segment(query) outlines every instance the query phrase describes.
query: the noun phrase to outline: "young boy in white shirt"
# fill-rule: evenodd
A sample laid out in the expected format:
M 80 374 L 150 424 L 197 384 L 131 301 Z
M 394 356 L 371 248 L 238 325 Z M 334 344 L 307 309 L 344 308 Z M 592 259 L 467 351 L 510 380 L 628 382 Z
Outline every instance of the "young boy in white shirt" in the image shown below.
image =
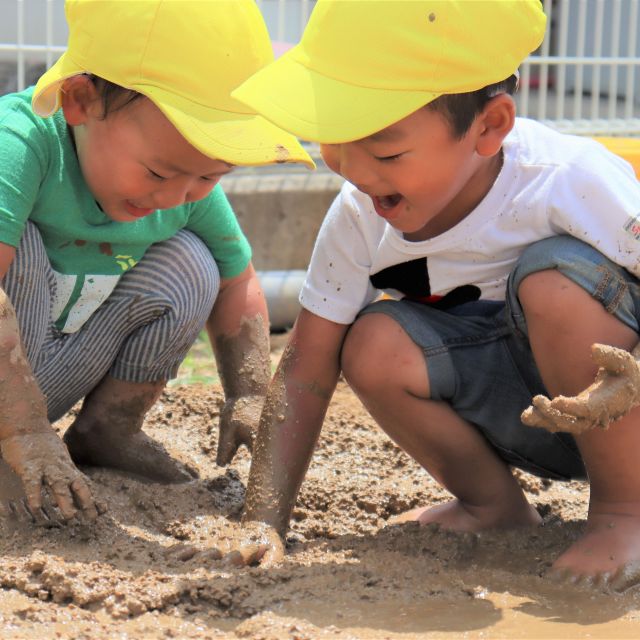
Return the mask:
M 638 214 L 640 186 L 630 166 L 594 141 L 559 134 L 536 122 L 516 118 L 513 97 L 519 64 L 542 43 L 546 22 L 539 0 L 407 2 L 347 2 L 319 0 L 299 45 L 242 85 L 234 95 L 280 126 L 305 139 L 320 142 L 325 164 L 348 180 L 323 222 L 300 299 L 303 307 L 266 400 L 250 475 L 244 518 L 246 535 L 237 546 L 247 561 L 274 562 L 283 555 L 282 537 L 340 371 L 382 428 L 454 496 L 452 502 L 407 513 L 406 518 L 464 531 L 537 525 L 541 520 L 510 471 L 512 465 L 549 478 L 590 478 L 591 500 L 585 534 L 554 562 L 555 572 L 621 589 L 637 581 L 640 561 L 640 475 L 636 461 L 640 447 L 640 412 L 634 410 L 608 430 L 588 430 L 575 436 L 522 425 L 520 416 L 535 395 L 574 395 L 594 380 L 591 344 L 602 343 L 629 351 L 638 341 L 640 311 Z M 375 301 L 383 291 L 396 299 Z

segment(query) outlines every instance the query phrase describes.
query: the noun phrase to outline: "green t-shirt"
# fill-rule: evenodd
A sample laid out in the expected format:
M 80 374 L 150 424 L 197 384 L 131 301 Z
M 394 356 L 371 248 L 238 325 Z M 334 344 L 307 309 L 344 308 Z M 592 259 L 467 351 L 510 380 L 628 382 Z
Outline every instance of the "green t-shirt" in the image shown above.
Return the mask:
M 121 276 L 141 259 L 150 245 L 170 238 L 181 229 L 188 229 L 198 235 L 211 251 L 223 278 L 233 277 L 245 270 L 251 258 L 251 250 L 220 184 L 205 199 L 167 210 L 161 210 L 134 222 L 115 222 L 102 212 L 85 182 L 62 111 L 45 120 L 34 114 L 31 108 L 32 87 L 20 93 L 0 97 L 0 241 L 17 248 L 27 220 L 33 222 L 39 230 L 57 280 L 56 294 L 52 314 L 58 328 L 66 332 L 76 332 L 113 290 Z

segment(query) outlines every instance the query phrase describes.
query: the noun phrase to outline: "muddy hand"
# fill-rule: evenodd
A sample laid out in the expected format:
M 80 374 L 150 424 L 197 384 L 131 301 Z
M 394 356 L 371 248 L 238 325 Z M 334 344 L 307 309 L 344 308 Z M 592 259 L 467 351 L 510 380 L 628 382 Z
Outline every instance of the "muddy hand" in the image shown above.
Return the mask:
M 224 561 L 237 566 L 246 566 L 258 564 L 266 568 L 273 566 L 281 562 L 284 557 L 284 544 L 276 529 L 265 523 L 252 521 L 245 523 L 237 529 L 236 537 L 230 541 L 230 550 L 224 557 Z
M 225 403 L 220 415 L 219 432 L 219 438 L 216 461 L 219 466 L 225 466 L 233 459 L 240 445 L 245 444 L 250 451 L 252 450 L 253 440 L 260 418 L 264 397 L 260 395 L 252 395 L 229 400 Z
M 39 511 L 33 512 L 29 509 L 26 499 L 23 485 L 20 479 L 4 460 L 0 458 L 0 519 L 5 521 L 10 520 L 14 523 L 34 523 L 41 526 L 59 526 L 64 520 L 59 510 L 51 502 L 49 497 L 45 495 L 42 507 Z
M 32 513 L 40 513 L 43 505 L 43 488 L 47 487 L 53 501 L 65 519 L 69 520 L 77 516 L 93 521 L 105 508 L 97 504 L 92 497 L 87 478 L 75 467 L 65 446 L 54 431 L 24 434 L 9 437 L 0 442 L 2 457 L 20 478 L 25 491 L 27 506 Z
M 592 347 L 592 358 L 599 367 L 594 383 L 575 397 L 559 396 L 551 400 L 543 396 L 534 397 L 532 405 L 524 411 L 521 418 L 524 424 L 530 426 L 541 427 L 553 432 L 562 431 L 577 434 L 596 427 L 607 428 L 611 422 L 623 416 L 640 403 L 640 344 L 630 353 L 622 349 L 596 343 Z

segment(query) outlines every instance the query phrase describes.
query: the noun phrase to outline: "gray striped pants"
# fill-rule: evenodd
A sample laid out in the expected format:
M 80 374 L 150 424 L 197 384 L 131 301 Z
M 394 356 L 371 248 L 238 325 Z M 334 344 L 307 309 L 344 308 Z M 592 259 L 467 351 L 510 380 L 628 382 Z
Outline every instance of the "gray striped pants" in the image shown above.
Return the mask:
M 57 420 L 94 388 L 106 374 L 132 383 L 175 378 L 179 366 L 207 320 L 217 296 L 220 282 L 217 265 L 204 243 L 191 232 L 183 230 L 168 240 L 151 246 L 138 264 L 122 276 L 113 292 L 76 333 L 62 333 L 51 322 L 51 309 L 55 279 L 40 234 L 33 223 L 27 223 L 16 257 L 5 277 L 3 286 L 15 309 L 25 352 L 40 387 L 46 397 L 50 422 Z

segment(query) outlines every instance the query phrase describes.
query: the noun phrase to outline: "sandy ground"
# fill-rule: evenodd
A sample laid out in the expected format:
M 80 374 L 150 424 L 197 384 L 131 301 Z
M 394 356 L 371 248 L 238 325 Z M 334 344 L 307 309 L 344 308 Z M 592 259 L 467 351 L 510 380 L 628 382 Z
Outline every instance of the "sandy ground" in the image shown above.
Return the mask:
M 611 597 L 552 583 L 542 575 L 555 557 L 576 538 L 584 524 L 588 494 L 585 483 L 550 483 L 522 473 L 518 475 L 530 498 L 545 517 L 544 527 L 520 532 L 461 535 L 411 524 L 387 526 L 388 517 L 418 505 L 444 501 L 449 496 L 382 434 L 346 385 L 340 383 L 294 514 L 285 564 L 273 569 L 227 567 L 211 550 L 225 541 L 225 532 L 236 525 L 242 506 L 250 459 L 243 449 L 226 471 L 213 463 L 220 388 L 199 386 L 169 387 L 144 427 L 178 458 L 198 469 L 201 479 L 185 485 L 148 484 L 116 472 L 87 468 L 98 495 L 110 508 L 94 527 L 35 528 L 26 530 L 3 521 L 0 533 L 0 637 L 4 640 L 23 639 L 204 638 L 272 640 L 418 638 L 640 638 L 640 589 Z M 70 422 L 67 418 L 55 426 L 62 432 Z

